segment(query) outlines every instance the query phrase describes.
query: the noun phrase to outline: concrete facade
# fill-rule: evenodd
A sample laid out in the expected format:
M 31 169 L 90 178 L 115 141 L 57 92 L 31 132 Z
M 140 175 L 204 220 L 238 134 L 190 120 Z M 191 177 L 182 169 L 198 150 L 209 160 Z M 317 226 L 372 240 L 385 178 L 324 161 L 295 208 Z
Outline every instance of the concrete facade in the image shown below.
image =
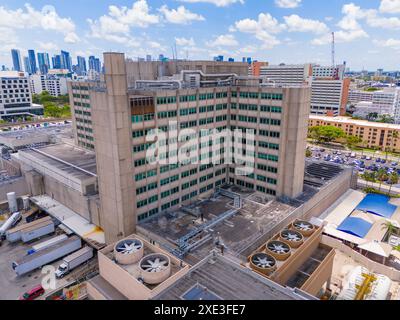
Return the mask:
M 130 80 L 139 73 L 132 69 L 140 64 L 125 61 L 123 54 L 105 53 L 105 82 L 93 83 L 70 82 L 70 95 L 73 101 L 82 104 L 74 107 L 74 123 L 78 133 L 82 124 L 76 112 L 86 108 L 87 126 L 92 132 L 97 161 L 101 210 L 100 224 L 106 233 L 108 243 L 134 232 L 136 222 L 163 211 L 175 209 L 182 205 L 188 205 L 200 197 L 205 197 L 214 191 L 216 187 L 229 183 L 234 184 L 275 197 L 295 198 L 303 192 L 306 140 L 311 91 L 309 87 L 284 88 L 280 87 L 244 86 L 204 87 L 174 90 L 137 90 L 129 89 Z M 173 162 L 150 164 L 146 162 L 146 152 L 152 144 L 146 141 L 147 131 L 155 128 L 165 130 L 169 141 L 160 139 L 159 143 L 169 144 L 174 138 L 173 134 L 189 128 L 198 132 L 202 129 L 218 130 L 231 129 L 255 129 L 254 174 L 247 176 L 236 176 L 235 166 L 223 163 L 213 165 L 195 164 L 181 164 L 177 166 Z M 180 62 L 170 68 L 185 69 L 198 68 L 208 73 L 241 71 L 244 64 L 201 62 Z M 189 153 L 198 160 L 205 159 L 210 155 L 201 150 L 209 146 L 201 144 Z M 214 154 L 224 154 L 228 149 L 224 143 Z M 146 67 L 160 66 L 159 62 L 145 62 Z M 160 152 L 159 157 L 168 160 L 168 156 Z M 185 141 L 176 141 L 179 149 Z M 174 122 L 175 130 L 167 127 Z M 82 106 L 84 100 L 90 107 Z M 77 136 L 78 143 L 84 141 Z
M 94 134 L 96 149 L 97 170 L 99 174 L 99 193 L 101 201 L 102 213 L 100 218 L 101 224 L 106 234 L 106 242 L 111 242 L 121 237 L 131 234 L 135 229 L 136 219 L 134 210 L 136 202 L 133 175 L 133 154 L 131 149 L 132 129 L 130 108 L 127 96 L 127 78 L 124 54 L 104 54 L 106 92 L 93 92 L 91 96 L 92 110 L 92 119 L 95 130 Z

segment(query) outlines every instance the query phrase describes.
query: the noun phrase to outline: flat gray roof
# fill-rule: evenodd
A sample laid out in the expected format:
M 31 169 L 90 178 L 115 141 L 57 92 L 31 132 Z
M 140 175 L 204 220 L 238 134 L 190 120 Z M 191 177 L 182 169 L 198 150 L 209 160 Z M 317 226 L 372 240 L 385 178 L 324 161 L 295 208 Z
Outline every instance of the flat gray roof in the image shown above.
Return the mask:
M 288 289 L 284 288 L 240 265 L 220 255 L 216 254 L 215 256 L 211 255 L 190 269 L 186 275 L 181 278 L 154 298 L 154 300 L 182 300 L 184 295 L 191 289 L 196 287 L 200 290 L 206 290 L 208 295 L 212 295 L 224 300 L 302 300 L 301 296 L 294 293 Z
M 219 239 L 232 254 L 239 255 L 262 236 L 268 234 L 277 224 L 288 216 L 296 208 L 275 200 L 272 200 L 261 203 L 257 202 L 257 195 L 253 192 L 246 195 L 242 208 L 238 212 L 238 213 L 214 226 L 208 232 L 202 232 L 203 236 L 213 236 L 215 241 L 218 236 Z M 177 245 L 177 240 L 203 224 L 200 218 L 179 210 L 172 213 L 165 213 L 146 221 L 141 222 L 139 226 L 144 229 L 144 233 L 148 232 L 158 237 L 168 244 L 173 246 Z M 233 209 L 233 199 L 223 196 L 218 196 L 210 200 L 200 201 L 190 207 L 197 207 L 202 214 L 205 222 L 216 218 L 228 211 Z M 211 250 L 216 247 L 211 239 L 195 249 L 186 257 L 185 261 L 195 262 L 202 259 L 208 255 Z
M 49 166 L 52 166 L 74 177 L 82 180 L 91 177 L 96 176 L 97 172 L 95 153 L 87 151 L 71 145 L 65 144 L 56 144 L 34 149 L 21 150 L 20 153 L 29 155 Z

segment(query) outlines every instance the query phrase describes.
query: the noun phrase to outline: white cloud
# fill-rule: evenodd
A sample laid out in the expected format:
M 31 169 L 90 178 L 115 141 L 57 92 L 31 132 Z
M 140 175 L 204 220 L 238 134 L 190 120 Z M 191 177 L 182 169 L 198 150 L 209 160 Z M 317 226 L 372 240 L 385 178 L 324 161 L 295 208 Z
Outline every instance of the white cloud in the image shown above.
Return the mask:
M 176 44 L 179 46 L 185 46 L 183 47 L 191 46 L 195 46 L 195 42 L 193 38 L 188 39 L 183 37 L 179 38 L 180 37 L 175 37 Z
M 145 0 L 140 0 L 135 2 L 130 9 L 126 7 L 109 6 L 109 10 L 108 15 L 103 15 L 97 20 L 87 19 L 91 30 L 91 35 L 96 38 L 103 38 L 106 40 L 117 42 L 124 42 L 129 32 L 131 27 L 136 27 L 145 28 L 152 24 L 155 24 L 159 22 L 159 16 L 150 14 L 150 8 Z
M 355 40 L 364 38 L 368 38 L 369 36 L 364 30 L 360 29 L 358 30 L 340 30 L 336 32 L 335 33 L 335 42 L 339 43 L 343 43 L 355 41 Z M 323 45 L 330 44 L 332 41 L 332 35 L 328 33 L 318 38 L 314 39 L 311 43 L 315 45 Z
M 302 18 L 299 16 L 294 14 L 294 15 L 289 16 L 285 16 L 284 19 L 288 27 L 288 31 L 293 32 L 310 32 L 318 34 L 321 34 L 329 32 L 329 29 L 326 24 L 317 20 L 306 19 Z
M 91 30 L 90 35 L 91 37 L 122 44 L 128 47 L 139 47 L 140 45 L 137 40 L 132 37 L 129 33 L 131 28 L 146 28 L 151 25 L 159 23 L 160 19 L 158 15 L 152 14 L 150 8 L 145 0 L 138 0 L 132 4 L 132 8 L 124 7 L 118 7 L 113 5 L 109 6 L 109 11 L 107 15 L 103 15 L 97 20 L 87 19 Z
M 367 25 L 374 28 L 393 29 L 400 29 L 400 19 L 397 17 L 391 17 L 387 18 L 379 15 L 378 11 L 374 9 L 363 9 L 353 3 L 350 3 L 343 6 L 342 11 L 344 15 L 342 19 L 338 24 L 338 26 L 345 30 L 358 30 L 362 29 L 359 21 L 365 21 Z
M 295 8 L 299 6 L 301 4 L 302 0 L 275 0 L 275 3 L 278 7 L 283 8 Z
M 0 27 L 0 44 L 1 42 L 0 48 L 0 52 L 9 52 L 13 48 L 17 47 L 17 44 L 19 40 L 17 35 L 13 29 L 8 28 L 4 27 Z
M 0 27 L 6 27 L 16 29 L 24 29 L 39 28 L 48 31 L 54 31 L 63 34 L 65 37 L 65 41 L 70 43 L 79 41 L 79 37 L 75 34 L 75 23 L 69 18 L 60 17 L 53 6 L 44 6 L 41 11 L 34 9 L 30 4 L 26 4 L 24 8 L 13 10 L 9 10 L 1 6 L 0 9 Z
M 234 47 L 238 45 L 239 44 L 237 40 L 235 39 L 234 35 L 230 34 L 225 34 L 227 35 L 221 35 L 215 38 L 214 40 L 207 42 L 207 45 L 211 47 Z
M 381 3 L 379 8 L 380 12 L 385 13 L 392 13 L 392 14 L 396 13 L 400 13 L 400 0 L 381 0 Z
M 167 5 L 163 5 L 159 10 L 164 16 L 167 21 L 171 23 L 178 24 L 188 24 L 192 22 L 193 21 L 204 21 L 205 19 L 204 17 L 198 14 L 192 12 L 187 9 L 183 6 L 180 6 L 176 9 L 172 9 L 170 10 Z
M 55 51 L 59 50 L 59 46 L 52 42 L 44 42 L 38 41 L 39 46 L 42 50 L 49 51 Z
M 235 3 L 239 3 L 244 4 L 244 0 L 180 0 L 181 2 L 192 3 L 208 3 L 216 5 L 218 7 L 225 7 Z
M 380 46 L 378 47 L 383 47 L 396 49 L 400 49 L 400 39 L 396 39 L 390 38 L 391 39 L 383 40 L 375 40 L 373 41 L 375 45 Z
M 249 19 L 245 19 L 235 22 L 235 29 L 243 33 L 246 33 L 254 35 L 254 37 L 262 42 L 262 49 L 270 49 L 279 44 L 281 42 L 273 35 L 282 32 L 287 27 L 283 24 L 280 24 L 277 19 L 273 17 L 268 13 L 260 13 L 257 20 Z

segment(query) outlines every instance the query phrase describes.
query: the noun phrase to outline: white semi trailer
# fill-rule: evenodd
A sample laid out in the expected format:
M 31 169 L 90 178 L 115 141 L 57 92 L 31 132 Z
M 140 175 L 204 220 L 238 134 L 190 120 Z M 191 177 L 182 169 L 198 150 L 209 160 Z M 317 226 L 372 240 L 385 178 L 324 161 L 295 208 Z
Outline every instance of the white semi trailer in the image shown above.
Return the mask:
M 12 262 L 12 267 L 17 275 L 22 275 L 42 267 L 63 257 L 81 248 L 81 239 L 76 236 L 72 236 L 72 237 L 55 245 L 48 248 L 32 254 L 23 256 L 19 259 Z

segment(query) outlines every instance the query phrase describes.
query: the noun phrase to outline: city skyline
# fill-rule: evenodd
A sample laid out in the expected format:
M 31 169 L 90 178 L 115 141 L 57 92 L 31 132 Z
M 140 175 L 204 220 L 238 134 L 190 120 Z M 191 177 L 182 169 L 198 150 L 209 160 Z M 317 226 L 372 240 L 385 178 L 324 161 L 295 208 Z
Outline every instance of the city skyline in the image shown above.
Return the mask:
M 336 32 L 336 62 L 345 62 L 353 70 L 384 68 L 386 70 L 399 70 L 396 59 L 400 49 L 400 40 L 395 35 L 400 27 L 400 0 L 372 0 L 366 6 L 365 1 L 336 0 L 322 5 L 321 1 L 309 0 L 181 0 L 164 2 L 157 0 L 128 1 L 124 0 L 104 1 L 99 4 L 92 1 L 76 4 L 72 7 L 52 0 L 36 1 L 34 5 L 18 0 L 13 1 L 1 0 L 0 11 L 3 18 L 0 22 L 1 38 L 3 45 L 0 54 L 0 65 L 13 66 L 9 50 L 17 48 L 24 57 L 27 50 L 34 48 L 36 52 L 48 52 L 50 56 L 63 50 L 70 52 L 74 62 L 77 55 L 87 57 L 91 55 L 100 56 L 105 51 L 122 51 L 132 58 L 145 57 L 148 53 L 157 58 L 159 54 L 172 57 L 172 47 L 177 44 L 178 58 L 211 60 L 215 55 L 224 55 L 226 60 L 229 56 L 240 62 L 242 57 L 249 57 L 274 64 L 284 62 L 288 64 L 311 62 L 327 65 L 331 64 L 331 31 Z M 380 58 L 385 52 L 385 60 Z

